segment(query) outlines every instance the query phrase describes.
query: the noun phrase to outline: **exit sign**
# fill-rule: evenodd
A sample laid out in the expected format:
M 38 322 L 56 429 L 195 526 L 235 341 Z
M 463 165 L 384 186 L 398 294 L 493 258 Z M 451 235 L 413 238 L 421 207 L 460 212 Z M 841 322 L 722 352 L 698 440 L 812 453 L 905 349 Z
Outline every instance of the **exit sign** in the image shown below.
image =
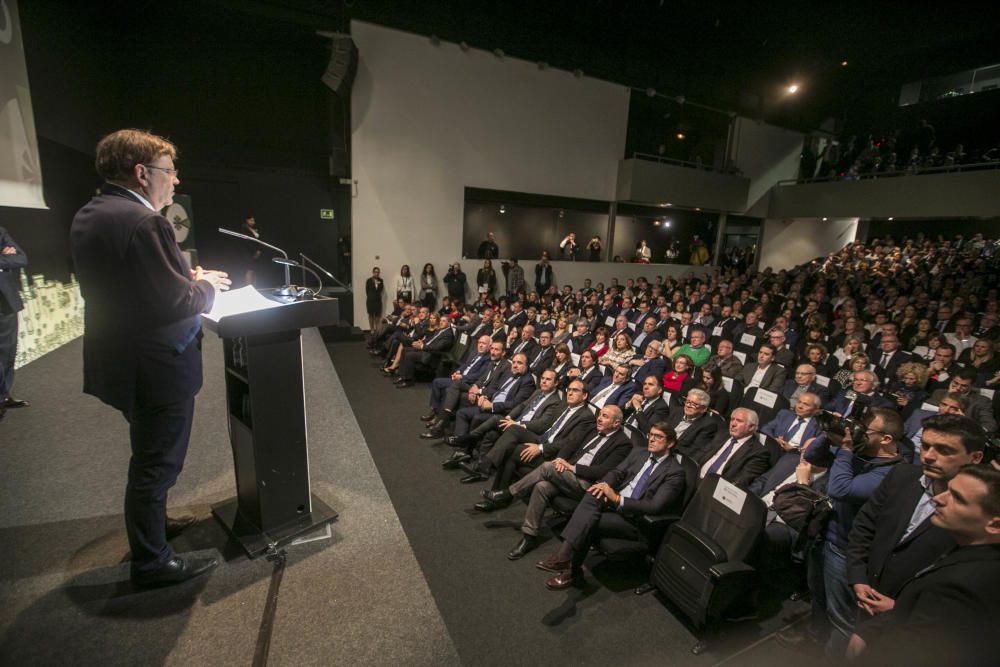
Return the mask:
M 333 209 L 320 209 L 320 218 L 324 220 L 334 220 L 335 216 L 335 213 Z

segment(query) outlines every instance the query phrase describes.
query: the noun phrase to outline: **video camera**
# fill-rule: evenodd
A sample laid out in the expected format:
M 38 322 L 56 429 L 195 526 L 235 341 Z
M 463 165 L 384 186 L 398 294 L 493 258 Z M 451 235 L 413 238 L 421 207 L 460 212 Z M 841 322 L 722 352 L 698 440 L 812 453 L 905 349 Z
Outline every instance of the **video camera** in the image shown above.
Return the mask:
M 821 411 L 815 415 L 820 428 L 826 435 L 841 438 L 849 434 L 852 445 L 852 450 L 856 452 L 866 447 L 866 437 L 867 427 L 865 423 L 871 404 L 871 400 L 869 396 L 849 390 L 844 394 L 846 398 L 854 402 L 849 416 L 839 417 L 829 411 Z

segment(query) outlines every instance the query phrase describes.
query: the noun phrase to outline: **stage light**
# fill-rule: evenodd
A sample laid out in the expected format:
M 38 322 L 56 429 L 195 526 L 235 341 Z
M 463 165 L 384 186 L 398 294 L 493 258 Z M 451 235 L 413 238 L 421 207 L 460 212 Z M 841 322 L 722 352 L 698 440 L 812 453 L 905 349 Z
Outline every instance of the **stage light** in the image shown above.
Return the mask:
M 823 221 L 827 221 L 828 219 L 827 217 L 823 217 L 822 220 Z
M 661 221 L 657 219 L 656 218 L 653 222 L 654 226 L 659 226 L 661 225 Z
M 842 67 L 846 67 L 848 65 L 848 61 L 847 60 L 843 60 L 840 64 Z
M 504 205 L 501 205 L 499 208 L 499 212 L 500 214 L 504 214 L 506 213 L 506 209 Z
M 685 133 L 679 132 L 676 134 L 676 138 L 679 140 L 683 141 L 686 137 Z
M 699 211 L 700 213 L 701 209 L 700 207 L 699 207 L 695 207 L 694 211 Z
M 671 220 L 667 219 L 664 223 L 665 227 L 669 228 L 671 225 Z
M 793 94 L 797 93 L 799 89 L 799 85 L 797 84 L 791 84 L 786 88 L 786 92 L 789 94 Z
M 888 221 L 893 221 L 894 219 L 894 217 L 888 217 Z

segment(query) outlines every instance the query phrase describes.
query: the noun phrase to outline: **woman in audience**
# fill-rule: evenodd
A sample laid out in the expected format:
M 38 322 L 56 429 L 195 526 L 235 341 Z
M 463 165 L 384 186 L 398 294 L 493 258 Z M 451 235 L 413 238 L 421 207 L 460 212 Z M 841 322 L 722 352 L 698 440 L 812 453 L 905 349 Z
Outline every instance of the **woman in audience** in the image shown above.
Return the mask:
M 405 351 L 409 347 L 406 345 L 398 345 L 392 361 L 381 369 L 383 374 L 387 376 L 395 376 L 399 366 L 402 357 Z M 418 340 L 427 340 L 433 336 L 438 330 L 440 325 L 440 316 L 436 313 L 431 313 L 427 319 L 427 325 L 423 335 Z
M 492 266 L 491 260 L 486 259 L 483 266 L 477 273 L 477 279 L 476 281 L 478 293 L 492 297 L 496 287 L 497 279 L 496 274 Z
M 373 267 L 372 272 L 372 276 L 366 280 L 365 291 L 366 289 L 366 307 L 369 323 L 369 329 L 373 340 L 382 311 L 384 288 L 384 282 L 380 276 L 380 267 Z
M 900 365 L 897 371 L 895 379 L 890 382 L 885 392 L 887 398 L 895 402 L 901 411 L 905 410 L 907 414 L 912 413 L 913 409 L 920 407 L 929 395 L 925 390 L 928 378 L 928 369 L 926 365 L 916 362 L 907 362 Z
M 853 374 L 860 371 L 870 369 L 870 358 L 865 354 L 860 352 L 853 355 L 837 372 L 832 379 L 842 387 L 848 387 L 851 382 Z
M 934 357 L 936 351 L 939 346 L 947 342 L 946 335 L 934 329 L 928 336 L 926 341 L 926 345 L 919 345 L 913 348 L 912 353 L 920 359 L 926 362 L 930 362 Z
M 855 355 L 863 351 L 863 340 L 860 334 L 854 333 L 841 340 L 842 344 L 840 348 L 834 352 L 833 356 L 837 361 L 838 364 L 842 367 Z
M 574 367 L 569 348 L 565 343 L 561 343 L 555 346 L 555 352 L 551 368 L 555 371 L 557 379 L 557 386 L 564 389 L 568 384 L 570 380 L 568 376 L 569 371 Z
M 731 399 L 730 393 L 726 390 L 722 380 L 722 372 L 720 367 L 716 366 L 708 373 L 703 372 L 701 382 L 699 387 L 710 395 L 710 401 L 709 408 L 716 411 L 720 415 L 728 419 L 730 413 Z
M 825 345 L 818 343 L 814 343 L 807 346 L 804 360 L 800 363 L 807 363 L 813 365 L 816 369 L 818 375 L 829 377 L 835 374 L 838 366 L 835 358 L 829 356 Z
M 597 356 L 598 360 L 608 351 L 609 347 L 608 336 L 610 332 L 605 326 L 601 325 L 595 330 L 594 339 L 588 346 L 587 350 L 593 350 Z
M 492 328 L 490 332 L 491 340 L 495 342 L 502 342 L 506 343 L 507 339 L 507 333 L 505 330 L 505 321 L 503 316 L 499 313 L 491 314 L 492 318 Z M 484 318 L 491 315 L 488 313 L 484 313 Z
M 420 300 L 423 306 L 433 310 L 437 302 L 438 282 L 433 265 L 430 263 L 426 263 L 420 277 Z
M 634 256 L 634 261 L 642 263 L 650 263 L 651 259 L 651 250 L 645 240 L 641 240 L 636 248 Z
M 595 235 L 587 244 L 586 249 L 588 252 L 589 261 L 593 262 L 597 262 L 601 261 L 601 253 L 603 246 L 600 236 Z
M 808 348 L 814 344 L 821 344 L 825 343 L 825 337 L 823 331 L 818 328 L 807 328 L 805 334 L 797 342 L 795 348 L 796 357 L 800 363 L 807 363 L 806 359 Z
M 695 366 L 691 358 L 684 354 L 679 354 L 673 361 L 673 368 L 666 372 L 662 379 L 664 390 L 671 393 L 671 402 L 675 405 L 685 397 L 689 389 L 695 386 L 697 382 L 693 374 Z
M 906 348 L 911 350 L 916 347 L 926 347 L 929 336 L 935 333 L 931 320 L 928 318 L 919 318 L 915 324 L 908 327 L 901 332 L 900 339 L 902 343 Z
M 569 323 L 565 315 L 560 315 L 556 321 L 556 327 L 553 333 L 552 344 L 556 346 L 567 342 L 572 332 L 569 327 Z
M 395 281 L 395 288 L 396 298 L 408 304 L 413 302 L 415 291 L 414 281 L 410 273 L 410 267 L 404 264 L 401 268 L 400 274 Z
M 600 358 L 600 364 L 613 370 L 617 365 L 627 364 L 635 355 L 635 350 L 631 343 L 631 338 L 628 334 L 623 332 L 616 336 L 610 349 Z
M 978 339 L 971 348 L 966 348 L 958 358 L 959 363 L 976 370 L 977 376 L 975 383 L 977 387 L 983 387 L 986 381 L 1000 370 L 1000 362 L 994 352 L 994 343 L 986 339 Z
M 672 360 L 674 355 L 683 345 L 680 329 L 676 324 L 670 323 L 665 327 L 662 351 L 662 356 Z
M 584 307 L 582 312 L 581 318 L 587 321 L 589 330 L 593 332 L 599 324 L 597 317 L 597 309 L 591 304 L 584 305 Z

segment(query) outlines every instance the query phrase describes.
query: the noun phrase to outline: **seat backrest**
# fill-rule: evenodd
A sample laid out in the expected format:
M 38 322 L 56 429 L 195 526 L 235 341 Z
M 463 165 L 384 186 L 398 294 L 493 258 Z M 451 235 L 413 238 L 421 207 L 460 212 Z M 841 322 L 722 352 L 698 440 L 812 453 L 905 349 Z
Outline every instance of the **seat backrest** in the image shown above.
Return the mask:
M 716 542 L 725 552 L 728 561 L 744 561 L 763 530 L 768 508 L 761 499 L 737 488 L 713 474 L 702 480 L 693 498 L 678 523 L 689 525 Z M 738 506 L 738 512 L 732 508 Z
M 681 454 L 681 462 L 685 475 L 685 489 L 683 501 L 683 507 L 685 508 L 689 505 L 697 490 L 700 479 L 700 467 L 695 460 L 685 455 Z
M 780 411 L 789 407 L 788 399 L 774 392 L 754 387 L 747 390 L 740 403 L 740 407 L 752 409 L 758 414 L 759 424 L 763 425 L 774 419 Z

